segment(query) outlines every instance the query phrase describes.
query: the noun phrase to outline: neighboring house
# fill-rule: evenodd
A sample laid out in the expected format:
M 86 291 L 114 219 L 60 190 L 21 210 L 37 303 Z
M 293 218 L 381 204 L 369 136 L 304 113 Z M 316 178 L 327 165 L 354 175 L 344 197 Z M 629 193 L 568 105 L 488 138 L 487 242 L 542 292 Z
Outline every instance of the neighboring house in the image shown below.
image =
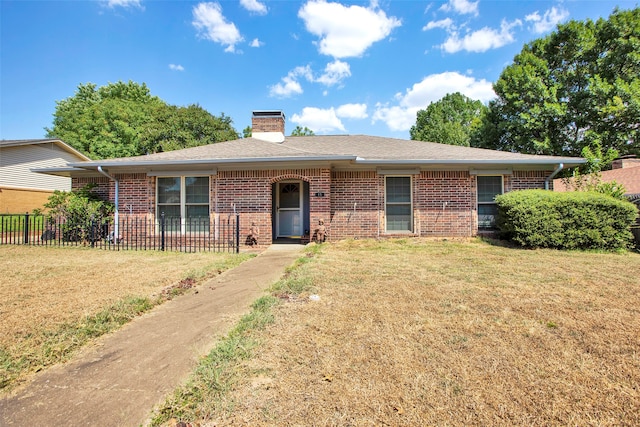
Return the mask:
M 84 155 L 59 139 L 33 139 L 29 140 L 0 140 L 0 214 L 11 213 L 23 213 L 42 207 L 54 190 L 71 190 L 71 179 L 67 177 L 45 175 L 33 172 L 32 169 L 64 166 L 70 163 L 91 160 Z
M 268 244 L 280 238 L 313 238 L 319 223 L 323 219 L 328 239 L 385 237 L 392 236 L 472 236 L 492 227 L 496 212 L 494 196 L 511 190 L 552 187 L 552 178 L 562 169 L 585 163 L 581 158 L 528 155 L 416 141 L 359 135 L 285 137 L 285 115 L 279 111 L 254 111 L 252 119 L 252 137 L 145 156 L 68 163 L 67 167 L 49 168 L 40 172 L 72 178 L 74 189 L 96 182 L 96 190 L 111 201 L 118 200 L 118 212 L 122 215 L 155 219 L 162 214 L 183 218 L 182 232 L 189 230 L 192 221 L 204 218 L 212 222 L 236 212 L 240 215 L 242 239 L 249 234 L 252 222 L 260 229 L 260 244 Z
M 625 195 L 631 199 L 640 200 L 640 160 L 633 156 L 627 156 L 615 160 L 612 164 L 612 169 L 607 171 L 600 172 L 602 182 L 610 182 L 615 181 L 625 187 Z M 557 191 L 567 191 L 567 186 L 564 179 L 554 179 L 554 189 Z

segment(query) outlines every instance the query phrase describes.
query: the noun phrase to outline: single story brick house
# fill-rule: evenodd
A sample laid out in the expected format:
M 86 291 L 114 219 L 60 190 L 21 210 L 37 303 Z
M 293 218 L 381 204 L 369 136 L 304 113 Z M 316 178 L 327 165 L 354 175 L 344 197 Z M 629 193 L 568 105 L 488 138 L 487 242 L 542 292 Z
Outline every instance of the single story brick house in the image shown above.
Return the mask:
M 472 236 L 492 227 L 496 210 L 494 196 L 513 190 L 551 187 L 553 178 L 560 170 L 584 163 L 582 158 L 528 155 L 418 141 L 361 135 L 307 136 L 285 136 L 285 115 L 280 111 L 254 111 L 252 117 L 252 137 L 191 148 L 142 156 L 70 163 L 66 167 L 40 170 L 45 173 L 71 177 L 75 189 L 90 183 L 97 184 L 96 191 L 107 199 L 116 202 L 119 214 L 157 220 L 161 214 L 182 218 L 185 233 L 191 220 L 207 218 L 214 224 L 218 218 L 236 212 L 240 215 L 241 236 L 248 235 L 253 222 L 260 228 L 260 244 L 270 244 L 281 239 L 313 239 L 320 220 L 324 221 L 328 240 L 398 236 Z

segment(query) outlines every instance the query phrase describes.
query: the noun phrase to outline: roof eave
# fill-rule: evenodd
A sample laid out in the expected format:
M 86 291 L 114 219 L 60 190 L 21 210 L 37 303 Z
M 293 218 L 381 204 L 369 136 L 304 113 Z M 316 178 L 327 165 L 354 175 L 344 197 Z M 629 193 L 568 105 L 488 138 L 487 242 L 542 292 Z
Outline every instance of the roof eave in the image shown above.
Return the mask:
M 292 163 L 315 163 L 322 162 L 331 163 L 335 162 L 366 166 L 457 166 L 461 167 L 468 166 L 494 166 L 498 165 L 507 166 L 555 166 L 562 163 L 565 168 L 577 166 L 587 161 L 581 158 L 566 158 L 560 157 L 552 159 L 432 159 L 366 159 L 351 155 L 338 155 L 335 156 L 266 157 L 252 158 L 201 159 L 179 160 L 149 161 L 112 161 L 106 160 L 69 163 L 67 167 L 34 169 L 35 172 L 61 176 L 79 176 L 93 173 L 98 167 L 115 169 L 130 170 L 134 168 L 174 169 L 178 167 L 194 167 L 201 166 L 202 168 L 232 166 L 250 166 L 287 164 Z
M 73 176 L 76 177 L 95 176 L 100 174 L 91 170 L 84 169 L 71 167 L 52 167 L 50 168 L 34 168 L 30 169 L 31 172 L 44 174 L 69 178 Z

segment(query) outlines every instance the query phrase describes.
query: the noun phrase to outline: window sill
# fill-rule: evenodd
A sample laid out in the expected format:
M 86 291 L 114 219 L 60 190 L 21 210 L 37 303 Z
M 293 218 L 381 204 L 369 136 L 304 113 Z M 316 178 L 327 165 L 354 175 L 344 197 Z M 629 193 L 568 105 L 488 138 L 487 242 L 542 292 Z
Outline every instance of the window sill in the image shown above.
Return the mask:
M 412 231 L 403 231 L 397 230 L 399 231 L 385 231 L 381 233 L 381 236 L 388 237 L 398 236 L 401 237 L 416 237 L 419 235 L 418 234 Z

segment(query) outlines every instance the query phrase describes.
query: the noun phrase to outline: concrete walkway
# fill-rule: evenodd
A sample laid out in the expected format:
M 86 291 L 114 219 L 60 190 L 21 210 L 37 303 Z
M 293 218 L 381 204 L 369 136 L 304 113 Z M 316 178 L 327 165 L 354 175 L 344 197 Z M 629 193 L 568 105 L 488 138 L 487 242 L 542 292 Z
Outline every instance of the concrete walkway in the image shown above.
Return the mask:
M 37 375 L 34 380 L 13 396 L 0 400 L 0 426 L 138 426 L 147 422 L 152 409 L 158 404 L 177 386 L 185 381 L 200 357 L 208 353 L 219 339 L 226 334 L 242 315 L 249 312 L 251 303 L 264 294 L 265 290 L 282 276 L 286 268 L 302 255 L 302 245 L 273 245 L 259 255 L 197 287 L 197 293 L 191 292 L 166 303 L 135 320 L 118 331 L 98 340 L 96 344 L 87 347 L 70 362 L 52 367 Z

